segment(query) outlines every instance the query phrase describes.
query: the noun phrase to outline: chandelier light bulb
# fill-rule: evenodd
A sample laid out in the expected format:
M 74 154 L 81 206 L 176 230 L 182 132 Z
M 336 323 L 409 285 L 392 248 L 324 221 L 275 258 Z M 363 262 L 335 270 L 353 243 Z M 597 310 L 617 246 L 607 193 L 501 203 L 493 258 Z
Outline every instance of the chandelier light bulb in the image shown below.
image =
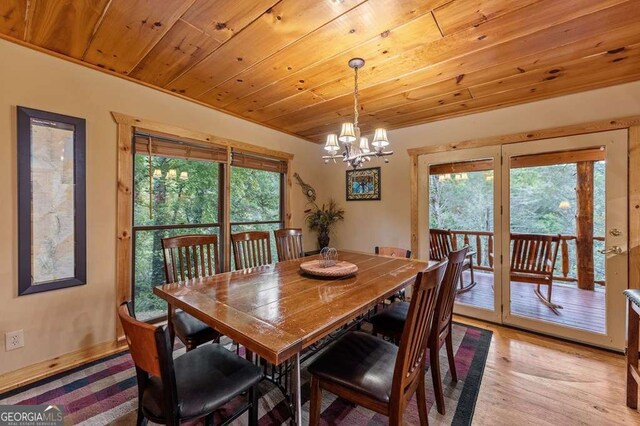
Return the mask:
M 156 178 L 160 178 L 162 175 L 162 171 L 159 169 L 155 169 L 153 173 L 153 177 Z
M 379 129 L 375 129 L 374 137 L 372 143 L 372 145 L 376 148 L 383 148 L 389 145 L 388 137 L 387 136 L 386 129 L 382 128 L 377 128 Z
M 339 138 L 338 136 L 339 141 L 345 143 L 350 144 L 356 141 L 356 137 L 355 133 L 354 124 L 352 123 L 344 123 L 343 122 L 341 130 Z
M 329 152 L 333 154 L 339 151 L 340 149 L 338 142 L 338 138 L 336 134 L 330 134 L 327 136 L 327 140 L 324 149 Z
M 369 153 L 370 151 L 368 138 L 366 137 L 361 137 L 360 140 L 360 148 L 361 152 L 365 153 Z
M 182 180 L 188 180 L 189 176 L 188 178 L 188 173 L 187 171 L 183 171 L 182 173 L 181 171 L 179 178 Z
M 175 179 L 177 175 L 177 173 L 175 169 L 171 169 L 167 172 L 166 177 L 166 179 Z

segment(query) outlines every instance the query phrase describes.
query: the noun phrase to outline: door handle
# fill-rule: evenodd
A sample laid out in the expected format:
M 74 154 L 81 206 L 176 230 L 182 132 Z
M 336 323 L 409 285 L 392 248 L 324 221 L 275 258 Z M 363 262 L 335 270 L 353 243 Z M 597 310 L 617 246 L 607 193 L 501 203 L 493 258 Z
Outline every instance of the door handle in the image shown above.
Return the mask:
M 604 254 L 621 254 L 622 252 L 622 248 L 619 246 L 613 246 L 607 249 L 599 250 L 598 251 L 599 253 Z

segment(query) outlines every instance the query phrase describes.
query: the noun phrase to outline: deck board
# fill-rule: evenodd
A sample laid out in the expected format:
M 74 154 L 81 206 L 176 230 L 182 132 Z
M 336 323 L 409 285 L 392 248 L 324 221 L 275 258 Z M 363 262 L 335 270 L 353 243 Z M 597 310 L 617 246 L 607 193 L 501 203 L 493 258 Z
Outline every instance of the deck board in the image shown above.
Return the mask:
M 557 316 L 552 310 L 542 304 L 533 291 L 536 285 L 517 282 L 512 282 L 511 303 L 512 314 L 538 319 L 590 331 L 601 333 L 606 333 L 605 310 L 605 290 L 592 291 L 579 289 L 575 286 L 564 283 L 554 283 L 552 301 L 562 306 Z M 493 274 L 485 272 L 475 272 L 477 285 L 469 291 L 458 295 L 456 299 L 457 302 L 489 309 L 493 309 Z M 469 281 L 469 273 L 465 272 L 465 282 Z M 546 295 L 546 290 L 543 286 L 542 291 Z

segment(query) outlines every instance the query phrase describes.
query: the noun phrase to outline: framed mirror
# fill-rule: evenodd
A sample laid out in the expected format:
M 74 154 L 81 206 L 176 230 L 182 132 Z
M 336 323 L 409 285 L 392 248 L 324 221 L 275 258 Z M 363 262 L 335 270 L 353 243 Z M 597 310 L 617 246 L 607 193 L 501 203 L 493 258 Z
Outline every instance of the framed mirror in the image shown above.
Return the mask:
M 86 131 L 84 119 L 27 108 L 18 106 L 17 110 L 18 206 L 18 294 L 23 295 L 86 284 L 86 238 L 85 143 Z

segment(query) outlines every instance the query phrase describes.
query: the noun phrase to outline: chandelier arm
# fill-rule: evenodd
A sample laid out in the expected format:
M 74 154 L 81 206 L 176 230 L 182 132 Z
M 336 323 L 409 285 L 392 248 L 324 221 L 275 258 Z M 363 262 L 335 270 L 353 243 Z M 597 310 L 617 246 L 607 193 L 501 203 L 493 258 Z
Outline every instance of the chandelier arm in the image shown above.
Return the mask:
M 364 153 L 359 144 L 363 143 L 359 126 L 359 112 L 360 108 L 359 101 L 359 69 L 363 67 L 365 63 L 364 59 L 360 58 L 353 58 L 348 63 L 349 67 L 354 68 L 354 119 L 352 128 L 350 123 L 344 123 L 339 137 L 336 135 L 329 135 L 325 149 L 332 151 L 331 154 L 322 157 L 326 163 L 332 159 L 335 164 L 336 159 L 341 158 L 343 162 L 347 163 L 355 169 L 361 167 L 366 162 L 370 161 L 374 157 L 383 157 L 393 155 L 393 151 L 384 151 L 385 146 L 389 144 L 385 129 L 376 129 L 374 137 L 374 152 L 368 151 Z M 335 142 L 330 142 L 330 136 L 334 136 L 342 141 L 344 150 L 342 154 L 338 154 L 334 149 L 338 149 Z M 369 143 L 365 142 L 365 147 Z M 386 158 L 384 161 L 389 162 Z

